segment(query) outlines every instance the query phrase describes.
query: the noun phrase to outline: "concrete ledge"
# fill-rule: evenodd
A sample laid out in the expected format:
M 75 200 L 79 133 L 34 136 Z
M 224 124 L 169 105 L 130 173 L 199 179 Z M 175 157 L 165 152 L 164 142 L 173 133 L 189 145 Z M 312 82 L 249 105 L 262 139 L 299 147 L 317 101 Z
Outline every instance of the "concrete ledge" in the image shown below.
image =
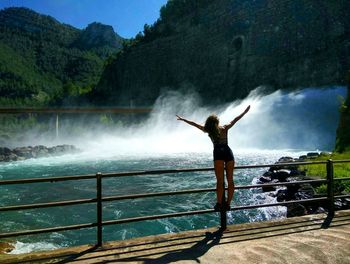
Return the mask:
M 221 263 L 299 263 L 350 263 L 350 210 L 338 211 L 332 219 L 323 214 L 305 216 L 273 221 L 242 224 L 229 226 L 223 233 L 216 228 L 145 237 L 122 241 L 108 242 L 99 248 L 89 245 L 35 253 L 15 255 L 0 255 L 0 263 L 141 263 Z

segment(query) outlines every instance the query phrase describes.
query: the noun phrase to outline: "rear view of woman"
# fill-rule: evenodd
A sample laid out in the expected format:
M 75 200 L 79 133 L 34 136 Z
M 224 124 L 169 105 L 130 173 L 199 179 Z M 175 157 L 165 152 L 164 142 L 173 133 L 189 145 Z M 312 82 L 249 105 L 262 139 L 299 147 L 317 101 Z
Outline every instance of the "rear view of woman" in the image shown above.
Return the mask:
M 201 125 L 194 122 L 181 117 L 177 115 L 177 120 L 183 121 L 199 129 L 208 134 L 214 146 L 213 154 L 214 164 L 215 173 L 217 182 L 216 185 L 217 202 L 214 208 L 216 211 L 220 211 L 221 209 L 230 210 L 230 204 L 232 200 L 234 193 L 234 186 L 233 177 L 234 167 L 235 163 L 234 158 L 232 151 L 228 145 L 228 130 L 234 126 L 249 110 L 251 106 L 248 106 L 245 111 L 236 117 L 229 123 L 223 126 L 220 126 L 218 117 L 215 115 L 210 115 L 207 119 L 204 126 Z M 224 190 L 223 186 L 224 184 L 224 172 L 226 169 L 226 175 L 228 186 L 228 196 L 226 201 L 222 201 Z

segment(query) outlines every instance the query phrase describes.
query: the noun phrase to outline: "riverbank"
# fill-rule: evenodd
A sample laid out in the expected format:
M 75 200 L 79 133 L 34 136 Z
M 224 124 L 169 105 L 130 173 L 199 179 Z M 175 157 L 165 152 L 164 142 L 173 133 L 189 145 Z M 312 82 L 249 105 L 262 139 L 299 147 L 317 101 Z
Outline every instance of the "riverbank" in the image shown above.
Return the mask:
M 287 182 L 293 182 L 306 180 L 325 179 L 326 177 L 326 168 L 325 164 L 316 164 L 299 166 L 297 165 L 283 165 L 286 163 L 291 163 L 305 161 L 321 161 L 331 159 L 335 160 L 350 159 L 350 153 L 339 154 L 339 153 L 312 152 L 297 158 L 287 157 L 282 157 L 274 164 L 279 164 L 282 166 L 270 167 L 262 176 L 258 177 L 258 184 L 280 183 Z M 285 187 L 274 187 L 268 186 L 261 189 L 266 193 L 272 197 L 276 198 L 277 202 L 285 202 L 295 200 L 312 199 L 327 196 L 327 188 L 326 184 L 314 184 L 306 183 L 300 184 L 296 183 Z M 308 214 L 322 213 L 327 212 L 327 203 L 312 202 L 314 203 L 296 203 L 298 204 L 287 205 L 287 217 L 300 216 Z M 334 174 L 336 178 L 348 177 L 350 174 L 350 163 L 343 164 L 334 164 Z M 339 195 L 350 193 L 350 182 L 335 182 L 335 193 Z M 350 209 L 350 198 L 337 198 L 335 201 L 335 210 L 339 210 Z

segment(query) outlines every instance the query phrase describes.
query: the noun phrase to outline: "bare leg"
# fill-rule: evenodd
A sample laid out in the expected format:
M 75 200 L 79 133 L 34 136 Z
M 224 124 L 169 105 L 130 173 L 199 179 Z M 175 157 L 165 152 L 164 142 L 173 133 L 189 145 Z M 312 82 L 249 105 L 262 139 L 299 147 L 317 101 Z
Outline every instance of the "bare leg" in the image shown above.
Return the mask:
M 228 190 L 227 205 L 230 205 L 231 202 L 234 194 L 234 185 L 233 181 L 234 165 L 235 164 L 234 161 L 228 161 L 226 164 L 226 176 L 228 184 Z
M 222 160 L 215 160 L 214 162 L 214 166 L 217 183 L 216 185 L 217 203 L 222 204 L 222 198 L 224 190 L 223 188 L 224 178 L 224 161 Z

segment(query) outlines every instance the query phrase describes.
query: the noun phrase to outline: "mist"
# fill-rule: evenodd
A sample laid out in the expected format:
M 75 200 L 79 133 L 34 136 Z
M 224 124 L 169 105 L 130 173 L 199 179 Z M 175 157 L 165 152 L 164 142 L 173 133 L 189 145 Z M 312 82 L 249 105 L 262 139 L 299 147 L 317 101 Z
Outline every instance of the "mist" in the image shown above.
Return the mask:
M 119 122 L 116 117 L 112 117 L 114 125 L 106 127 L 86 116 L 82 120 L 76 117 L 65 121 L 60 126 L 58 139 L 53 137 L 55 133 L 54 129 L 35 137 L 34 136 L 26 137 L 27 145 L 43 144 L 48 146 L 60 144 L 74 144 L 87 155 L 102 158 L 126 155 L 158 155 L 195 152 L 212 153 L 212 144 L 207 134 L 176 119 L 177 114 L 203 125 L 208 115 L 214 113 L 219 116 L 221 125 L 228 123 L 243 111 L 250 104 L 252 109 L 229 131 L 229 143 L 232 148 L 239 151 L 252 150 L 283 150 L 281 149 L 331 151 L 334 147 L 336 131 L 339 115 L 340 96 L 346 97 L 346 87 L 310 88 L 289 92 L 280 90 L 267 95 L 262 94 L 264 87 L 258 87 L 245 99 L 222 105 L 207 107 L 202 105 L 199 95 L 194 92 L 183 92 L 169 91 L 160 96 L 154 105 L 152 111 L 147 118 L 141 118 L 137 123 Z M 72 127 L 77 132 L 72 133 Z

